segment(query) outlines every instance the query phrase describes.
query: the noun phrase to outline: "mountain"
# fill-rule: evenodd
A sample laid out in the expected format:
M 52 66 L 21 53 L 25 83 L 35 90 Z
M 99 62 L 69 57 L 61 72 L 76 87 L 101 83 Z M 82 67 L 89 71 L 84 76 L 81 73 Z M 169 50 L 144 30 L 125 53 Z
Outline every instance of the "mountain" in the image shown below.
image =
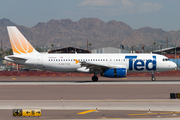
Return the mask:
M 46 23 L 39 22 L 38 24 L 33 27 L 29 28 L 28 28 L 24 26 L 17 25 L 9 20 L 4 18 L 0 20 L 0 37 L 3 41 L 3 47 L 6 48 L 10 48 L 10 44 L 6 28 L 6 26 L 12 25 L 17 27 L 32 44 L 34 46 L 42 47 L 46 48 L 51 47 L 51 44 L 53 44 L 58 48 L 68 47 L 69 46 L 82 48 L 86 48 L 87 44 L 87 38 L 90 44 L 92 44 L 91 48 L 112 47 L 119 47 L 121 43 L 122 44 L 126 46 L 141 46 L 139 45 L 144 44 L 147 46 L 152 46 L 154 42 L 156 42 L 156 46 L 161 45 L 167 46 L 165 45 L 166 41 L 166 36 L 168 36 L 169 40 L 169 44 L 173 45 L 175 41 L 177 44 L 180 40 L 180 30 L 178 31 L 170 31 L 168 32 L 161 29 L 156 29 L 148 27 L 144 27 L 139 29 L 133 29 L 128 25 L 122 22 L 118 21 L 112 20 L 108 22 L 105 22 L 97 18 L 83 18 L 76 22 L 73 22 L 73 21 L 69 19 L 53 20 L 53 19 Z

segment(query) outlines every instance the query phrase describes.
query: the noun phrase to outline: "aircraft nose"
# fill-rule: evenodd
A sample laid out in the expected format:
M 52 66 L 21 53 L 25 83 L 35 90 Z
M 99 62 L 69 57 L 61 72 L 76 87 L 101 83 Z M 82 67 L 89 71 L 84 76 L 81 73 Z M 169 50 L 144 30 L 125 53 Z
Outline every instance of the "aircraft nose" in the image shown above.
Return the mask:
M 173 62 L 172 62 L 171 66 L 173 69 L 177 67 L 177 64 Z

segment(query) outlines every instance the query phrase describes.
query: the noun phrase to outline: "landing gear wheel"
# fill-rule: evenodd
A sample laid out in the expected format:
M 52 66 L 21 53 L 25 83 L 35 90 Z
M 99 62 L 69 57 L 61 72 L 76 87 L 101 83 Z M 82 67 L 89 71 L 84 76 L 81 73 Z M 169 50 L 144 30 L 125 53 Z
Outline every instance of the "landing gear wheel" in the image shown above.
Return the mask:
M 152 77 L 151 80 L 154 81 L 157 79 L 154 77 Z
M 97 76 L 93 76 L 92 79 L 92 81 L 98 81 L 98 77 Z
M 151 80 L 154 81 L 157 79 L 154 77 L 154 72 L 151 73 L 152 77 Z

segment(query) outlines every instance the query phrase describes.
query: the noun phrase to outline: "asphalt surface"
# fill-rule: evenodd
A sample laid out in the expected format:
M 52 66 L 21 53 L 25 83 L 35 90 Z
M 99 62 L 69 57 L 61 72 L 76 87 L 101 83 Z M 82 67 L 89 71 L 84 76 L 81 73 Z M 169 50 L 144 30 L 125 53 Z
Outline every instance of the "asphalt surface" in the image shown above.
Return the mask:
M 159 118 L 163 119 L 168 118 L 172 119 L 173 118 L 178 118 L 180 117 L 180 113 L 175 113 L 171 111 L 165 111 L 167 112 L 161 111 L 154 111 L 150 112 L 146 111 L 135 111 L 117 110 L 110 111 L 108 110 L 104 110 L 96 111 L 84 114 L 78 114 L 87 110 L 81 111 L 83 110 L 67 110 L 69 111 L 61 110 L 42 110 L 42 116 L 40 117 L 13 117 L 12 115 L 12 111 L 10 110 L 0 110 L 0 115 L 12 120 L 15 119 L 88 119 L 118 119 L 129 118 L 127 119 L 135 118 L 139 118 L 143 119 L 148 118 Z M 159 112 L 159 116 L 158 114 Z
M 95 102 L 93 101 L 104 100 L 110 102 L 116 100 L 120 101 L 117 105 L 122 103 L 123 100 L 129 100 L 133 103 L 128 104 L 127 103 L 123 109 L 119 110 L 115 109 L 111 110 L 101 109 L 96 112 L 92 112 L 81 115 L 76 113 L 89 110 L 91 109 L 85 109 L 83 108 L 79 110 L 72 109 L 70 108 L 78 103 L 70 104 L 69 107 L 70 109 L 65 110 L 55 109 L 42 109 L 42 116 L 38 118 L 39 117 L 25 117 L 25 119 L 117 119 L 148 118 L 157 119 L 161 118 L 168 119 L 178 119 L 180 115 L 180 109 L 179 103 L 175 104 L 174 101 L 170 99 L 170 93 L 180 93 L 180 79 L 177 75 L 176 77 L 170 76 L 172 77 L 156 77 L 156 81 L 154 82 L 150 80 L 150 77 L 130 77 L 123 79 L 112 79 L 104 78 L 100 77 L 98 83 L 91 82 L 91 78 L 87 77 L 50 77 L 0 77 L 0 106 L 1 106 L 0 115 L 2 119 L 20 119 L 23 117 L 16 117 L 16 118 L 12 116 L 12 109 L 16 108 L 10 107 L 7 109 L 8 104 L 5 105 L 5 108 L 2 107 L 4 103 L 3 104 L 2 100 L 9 101 L 16 103 L 24 99 L 24 105 L 29 104 L 28 101 L 38 100 L 43 103 L 43 101 L 49 100 L 53 103 L 54 100 L 62 101 L 75 100 L 80 100 L 91 101 L 92 103 L 88 103 L 88 106 L 90 106 Z M 152 106 L 158 107 L 153 109 L 151 113 L 155 114 L 146 114 L 153 100 L 169 100 L 171 101 L 165 101 L 168 103 L 161 105 L 161 101 Z M 133 102 L 137 100 L 144 101 L 150 100 L 139 106 L 131 107 L 138 103 Z M 24 82 L 27 84 L 34 82 L 36 84 L 29 85 L 24 85 L 20 82 Z M 50 84 L 43 85 L 38 84 L 38 82 L 46 82 Z M 16 83 L 12 85 L 2 85 L 1 83 Z M 58 82 L 58 85 L 51 85 L 52 82 Z M 174 110 L 176 111 L 176 115 L 173 115 Z M 36 107 L 33 103 L 31 107 Z M 160 112 L 160 116 L 156 115 Z M 173 102 L 174 104 L 170 104 Z M 84 107 L 86 108 L 86 104 Z M 145 105 L 149 105 L 148 107 Z M 179 106 L 178 108 L 175 107 Z M 135 115 L 128 115 L 133 114 Z
M 32 81 L 30 82 L 35 81 L 39 82 L 38 81 L 42 82 L 46 81 L 50 82 L 48 81 L 54 82 L 52 81 L 68 82 L 92 82 L 91 77 L 28 77 L 30 76 L 24 77 L 17 77 L 13 76 L 15 77 L 0 77 L 0 81 L 4 82 L 11 81 L 15 82 L 16 81 L 24 81 L 22 82 L 27 81 L 25 82 Z M 151 77 L 134 77 L 118 78 L 113 78 L 99 77 L 99 82 L 121 82 L 134 81 L 138 82 L 147 81 L 151 81 Z M 156 81 L 180 81 L 180 77 L 178 76 L 170 76 L 158 77 L 154 76 L 156 77 Z
M 140 85 L 134 84 L 136 85 L 130 84 L 124 84 L 122 85 L 4 85 L 0 86 L 0 100 L 59 100 L 62 98 L 65 100 L 94 100 L 115 99 L 169 99 L 170 97 L 170 93 L 180 93 L 180 89 L 179 84 L 174 84 L 167 85 L 169 84 L 161 85 L 150 85 L 146 84 Z

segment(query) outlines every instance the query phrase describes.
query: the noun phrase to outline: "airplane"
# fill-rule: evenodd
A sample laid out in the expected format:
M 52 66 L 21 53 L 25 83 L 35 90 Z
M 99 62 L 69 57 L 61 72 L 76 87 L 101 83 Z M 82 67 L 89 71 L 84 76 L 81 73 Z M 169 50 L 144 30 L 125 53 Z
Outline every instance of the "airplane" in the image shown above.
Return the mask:
M 166 57 L 162 55 L 154 54 L 150 53 L 146 54 L 141 53 L 137 54 L 133 53 L 113 54 L 76 54 L 78 53 L 72 54 L 54 54 L 40 53 L 33 48 L 33 47 L 17 28 L 14 26 L 7 26 L 7 28 L 13 52 L 13 55 L 9 55 L 4 57 L 5 60 L 15 63 L 29 66 L 34 67 L 45 70 L 60 72 L 78 72 L 91 73 L 95 74 L 92 77 L 92 81 L 98 81 L 98 79 L 97 75 L 99 74 L 103 77 L 116 78 L 123 78 L 127 76 L 127 73 L 132 72 L 151 72 L 152 75 L 151 80 L 154 81 L 156 80 L 154 76 L 154 72 L 160 72 L 172 70 L 177 67 L 177 65 Z

